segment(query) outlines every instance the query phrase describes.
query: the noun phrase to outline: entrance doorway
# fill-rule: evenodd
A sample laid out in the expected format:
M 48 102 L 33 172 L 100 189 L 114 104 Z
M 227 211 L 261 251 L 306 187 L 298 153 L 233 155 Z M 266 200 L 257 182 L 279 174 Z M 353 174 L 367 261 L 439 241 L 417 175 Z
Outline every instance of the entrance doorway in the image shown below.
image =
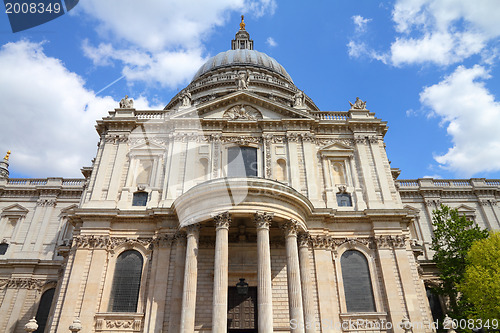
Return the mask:
M 248 287 L 248 293 L 245 295 L 239 295 L 236 287 L 229 287 L 228 292 L 228 333 L 254 333 L 258 332 L 257 325 L 257 287 Z

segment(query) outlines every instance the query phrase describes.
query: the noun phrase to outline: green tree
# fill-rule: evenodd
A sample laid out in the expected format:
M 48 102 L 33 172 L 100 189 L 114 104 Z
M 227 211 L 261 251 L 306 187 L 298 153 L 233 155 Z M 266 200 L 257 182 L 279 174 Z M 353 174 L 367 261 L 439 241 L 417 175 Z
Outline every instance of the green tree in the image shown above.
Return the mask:
M 458 287 L 458 289 L 474 307 L 478 318 L 482 319 L 484 323 L 488 318 L 490 322 L 494 319 L 500 320 L 500 232 L 491 233 L 488 238 L 474 242 L 467 255 L 467 266 L 464 274 L 464 278 Z
M 474 225 L 474 222 L 466 219 L 465 215 L 460 215 L 457 209 L 452 209 L 445 205 L 441 205 L 440 209 L 433 210 L 433 216 L 434 236 L 432 240 L 432 244 L 431 249 L 435 251 L 433 259 L 440 272 L 441 283 L 433 289 L 435 292 L 444 296 L 449 300 L 450 316 L 456 319 L 467 318 L 474 310 L 463 296 L 461 298 L 457 287 L 463 280 L 466 267 L 466 261 L 467 253 L 471 247 L 474 241 L 487 238 L 489 234 L 487 230 Z

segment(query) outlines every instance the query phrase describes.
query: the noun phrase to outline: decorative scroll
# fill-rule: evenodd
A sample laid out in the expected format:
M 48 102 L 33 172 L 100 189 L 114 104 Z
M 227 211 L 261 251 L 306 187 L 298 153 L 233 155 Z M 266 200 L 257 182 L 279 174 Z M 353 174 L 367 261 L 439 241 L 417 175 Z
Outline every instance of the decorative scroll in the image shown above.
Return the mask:
M 42 198 L 38 200 L 36 204 L 39 207 L 55 207 L 56 205 L 57 200 L 54 198 L 49 198 L 51 199 L 46 198 Z
M 37 290 L 41 290 L 42 286 L 43 286 L 45 281 L 39 280 L 40 279 L 24 278 L 12 278 L 10 279 L 0 279 L 0 290 L 3 289 L 20 289 Z
M 97 314 L 95 320 L 95 332 L 108 332 L 112 331 L 119 332 L 139 332 L 141 331 L 143 316 L 142 314 L 125 314 L 105 313 Z
M 266 172 L 266 176 L 267 178 L 271 178 L 272 174 L 271 161 L 271 143 L 272 135 L 270 134 L 265 134 L 263 137 L 265 144 L 265 158 Z
M 406 245 L 406 237 L 401 235 L 394 236 L 390 235 L 382 235 L 374 238 L 374 240 L 377 246 L 377 248 L 404 248 Z

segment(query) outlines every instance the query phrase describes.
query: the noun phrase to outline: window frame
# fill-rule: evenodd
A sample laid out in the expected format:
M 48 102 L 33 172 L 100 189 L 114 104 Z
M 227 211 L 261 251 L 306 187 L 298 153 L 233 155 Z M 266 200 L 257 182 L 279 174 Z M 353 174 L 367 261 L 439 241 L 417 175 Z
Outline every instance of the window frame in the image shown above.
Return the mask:
M 222 167 L 224 177 L 229 178 L 229 149 L 236 147 L 247 147 L 251 148 L 256 149 L 257 165 L 257 176 L 247 176 L 244 178 L 262 177 L 263 173 L 263 165 L 262 160 L 263 162 L 262 151 L 260 145 L 252 143 L 240 144 L 235 143 L 232 143 L 224 145 L 223 150 L 223 156 L 222 161 L 224 161 L 224 165 Z
M 151 255 L 152 251 L 145 248 L 145 247 L 138 243 L 132 242 L 134 243 L 126 243 L 122 244 L 112 251 L 108 252 L 108 259 L 107 272 L 103 290 L 101 304 L 99 309 L 99 313 L 125 314 L 126 313 L 143 314 L 145 310 L 145 303 L 146 287 L 148 270 L 147 268 L 150 263 Z M 129 250 L 134 250 L 138 252 L 142 255 L 143 262 L 142 269 L 140 286 L 136 312 L 114 312 L 110 311 L 110 302 L 116 265 L 118 257 L 124 252 Z
M 338 283 L 337 285 L 340 304 L 342 314 L 351 315 L 359 313 L 368 313 L 373 314 L 383 312 L 383 307 L 378 280 L 377 268 L 375 261 L 375 252 L 360 243 L 352 244 L 350 241 L 341 245 L 337 250 L 334 258 L 336 270 L 336 275 Z M 375 306 L 375 312 L 348 312 L 345 294 L 343 277 L 342 273 L 341 258 L 344 253 L 350 250 L 355 250 L 364 255 L 367 261 Z

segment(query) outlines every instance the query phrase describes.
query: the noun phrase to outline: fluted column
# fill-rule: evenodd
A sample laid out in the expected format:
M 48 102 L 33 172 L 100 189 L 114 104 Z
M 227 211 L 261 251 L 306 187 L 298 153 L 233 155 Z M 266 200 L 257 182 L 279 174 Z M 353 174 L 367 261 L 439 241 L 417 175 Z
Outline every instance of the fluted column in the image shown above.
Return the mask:
M 227 332 L 227 318 L 228 296 L 228 230 L 230 225 L 231 219 L 229 212 L 225 212 L 218 215 L 214 216 L 214 220 L 216 228 L 215 259 L 214 270 L 213 308 L 212 317 L 212 332 L 222 333 Z
M 310 237 L 308 233 L 301 233 L 298 238 L 299 244 L 300 273 L 301 277 L 303 306 L 305 325 L 305 333 L 316 333 L 316 320 L 314 307 L 313 288 L 313 284 L 310 273 L 311 269 L 309 253 Z
M 258 266 L 257 276 L 258 282 L 258 294 L 257 298 L 258 302 L 258 331 L 269 333 L 273 332 L 273 319 L 272 298 L 271 263 L 270 249 L 269 230 L 273 215 L 266 213 L 255 213 L 255 220 L 257 232 L 257 244 Z
M 170 314 L 169 327 L 168 332 L 179 332 L 181 325 L 182 304 L 183 294 L 183 286 L 185 266 L 186 248 L 186 235 L 183 230 L 175 235 L 176 250 L 174 278 L 172 286 L 172 293 Z
M 287 281 L 288 289 L 289 311 L 291 326 L 291 332 L 296 333 L 304 333 L 304 322 L 302 298 L 301 285 L 301 280 L 299 264 L 299 258 L 297 242 L 297 236 L 299 227 L 298 222 L 294 220 L 290 220 L 282 225 L 281 227 L 285 235 L 287 263 Z
M 195 316 L 197 281 L 197 272 L 198 250 L 199 232 L 200 224 L 193 224 L 186 227 L 187 238 L 186 257 L 185 264 L 184 285 L 182 303 L 181 326 L 181 333 L 194 333 Z

